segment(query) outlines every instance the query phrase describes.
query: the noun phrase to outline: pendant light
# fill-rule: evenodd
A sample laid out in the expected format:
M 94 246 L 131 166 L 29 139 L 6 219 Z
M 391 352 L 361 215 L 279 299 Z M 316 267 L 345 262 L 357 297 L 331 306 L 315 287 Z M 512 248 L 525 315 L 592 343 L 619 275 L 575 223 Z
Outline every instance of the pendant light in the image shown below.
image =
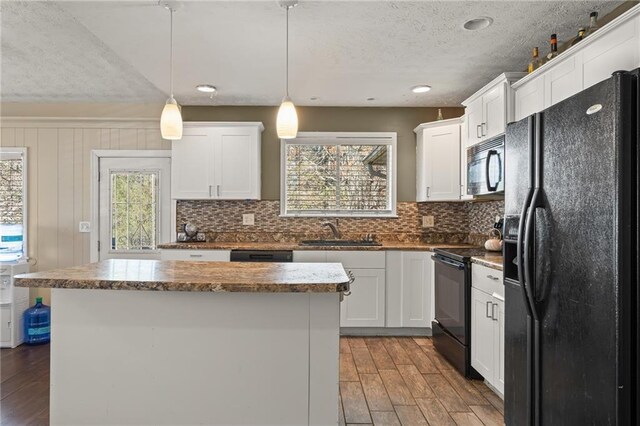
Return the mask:
M 162 138 L 169 140 L 179 140 L 182 138 L 183 128 L 183 124 L 180 107 L 174 98 L 173 93 L 173 14 L 175 9 L 168 5 L 164 7 L 169 10 L 170 14 L 170 96 L 165 105 L 161 115 L 160 124 Z
M 289 10 L 296 6 L 299 2 L 296 0 L 282 0 L 280 3 L 281 7 L 286 8 L 286 94 L 283 99 L 277 115 L 277 134 L 280 139 L 292 139 L 297 136 L 298 126 L 298 119 L 295 107 L 289 96 Z

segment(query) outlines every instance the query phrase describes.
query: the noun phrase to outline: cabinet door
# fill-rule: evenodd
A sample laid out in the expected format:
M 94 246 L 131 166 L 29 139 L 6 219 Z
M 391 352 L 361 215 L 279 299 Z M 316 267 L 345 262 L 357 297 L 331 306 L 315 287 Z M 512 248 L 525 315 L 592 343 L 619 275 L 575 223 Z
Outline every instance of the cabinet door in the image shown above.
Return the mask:
M 214 157 L 215 185 L 214 197 L 220 199 L 260 199 L 260 193 L 259 183 L 260 179 L 260 148 L 258 132 L 256 128 L 248 127 L 231 127 L 214 129 L 215 149 Z
M 475 288 L 471 288 L 472 299 L 471 316 L 471 364 L 488 382 L 493 382 L 495 365 L 494 356 L 494 321 L 491 316 L 493 307 L 493 297 Z
M 518 88 L 515 93 L 515 121 L 518 121 L 531 115 L 541 111 L 545 108 L 544 103 L 544 74 L 519 87 Z
M 467 144 L 470 146 L 480 142 L 483 140 L 482 133 L 483 113 L 483 102 L 482 98 L 478 98 L 467 106 L 465 110 L 467 125 Z
M 402 252 L 402 327 L 430 327 L 431 311 L 431 272 L 430 268 L 431 264 L 428 260 L 426 252 Z
M 581 91 L 583 83 L 582 80 L 581 55 L 575 55 L 565 58 L 557 58 L 553 61 L 561 61 L 544 75 L 545 83 L 545 108 L 555 104 Z
M 416 202 L 423 202 L 428 200 L 427 193 L 427 176 L 428 166 L 426 154 L 426 132 L 424 130 L 418 134 L 416 144 Z
M 351 294 L 345 297 L 341 304 L 341 316 L 340 325 L 343 327 L 384 327 L 385 323 L 385 269 L 350 269 L 349 271 L 353 273 L 355 280 L 351 285 Z
M 11 304 L 0 306 L 0 341 L 4 344 L 11 342 L 12 338 L 11 331 L 12 333 L 11 320 Z
M 212 197 L 213 185 L 213 138 L 210 130 L 206 128 L 184 128 L 182 140 L 172 141 L 171 188 L 172 199 L 208 199 Z
M 426 182 L 427 201 L 451 201 L 460 199 L 460 125 L 457 124 L 436 128 L 425 129 Z
M 610 77 L 613 72 L 620 70 L 632 70 L 640 66 L 640 18 L 635 18 L 612 30 L 594 42 L 584 50 L 583 54 L 582 67 L 584 79 L 583 88 L 585 89 Z
M 460 158 L 460 188 L 461 200 L 468 200 L 473 199 L 473 196 L 467 194 L 467 156 L 468 140 L 467 121 L 465 117 L 461 126 Z
M 494 297 L 494 303 L 496 308 L 494 314 L 496 318 L 495 326 L 495 334 L 494 338 L 495 344 L 494 350 L 496 351 L 494 358 L 495 362 L 494 370 L 495 372 L 495 379 L 492 383 L 495 388 L 504 396 L 505 370 L 505 304 L 503 300 Z
M 497 86 L 485 94 L 482 98 L 484 119 L 481 125 L 481 132 L 483 140 L 486 140 L 505 132 L 506 128 L 506 101 L 505 97 L 506 87 L 506 83 L 502 83 Z

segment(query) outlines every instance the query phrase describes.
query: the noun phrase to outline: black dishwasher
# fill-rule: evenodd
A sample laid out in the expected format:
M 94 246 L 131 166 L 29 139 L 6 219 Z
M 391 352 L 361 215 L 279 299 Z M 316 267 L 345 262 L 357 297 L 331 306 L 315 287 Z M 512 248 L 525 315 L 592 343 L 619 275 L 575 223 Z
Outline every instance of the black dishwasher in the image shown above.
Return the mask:
M 233 262 L 293 262 L 293 252 L 290 250 L 231 250 L 230 260 Z

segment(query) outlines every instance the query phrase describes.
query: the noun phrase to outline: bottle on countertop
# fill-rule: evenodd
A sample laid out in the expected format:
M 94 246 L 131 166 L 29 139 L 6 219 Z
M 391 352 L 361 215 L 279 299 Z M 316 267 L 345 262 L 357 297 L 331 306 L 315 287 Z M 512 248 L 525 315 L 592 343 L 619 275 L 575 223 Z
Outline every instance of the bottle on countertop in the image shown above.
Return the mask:
M 556 34 L 552 34 L 550 38 L 550 52 L 547 54 L 546 59 L 547 62 L 552 60 L 553 59 L 558 56 L 557 47 L 557 36 Z
M 590 24 L 584 35 L 584 37 L 590 36 L 592 34 L 597 30 L 599 29 L 599 26 L 597 20 L 598 16 L 598 12 L 593 11 L 590 15 Z
M 439 108 L 438 110 L 437 121 L 441 121 L 444 120 L 441 109 Z
M 571 45 L 572 46 L 578 43 L 583 40 L 585 34 L 585 30 L 584 28 L 580 28 L 576 37 L 572 42 Z
M 538 47 L 534 47 L 533 49 L 532 56 L 531 60 L 528 66 L 528 73 L 532 72 L 536 69 L 540 67 L 539 51 Z

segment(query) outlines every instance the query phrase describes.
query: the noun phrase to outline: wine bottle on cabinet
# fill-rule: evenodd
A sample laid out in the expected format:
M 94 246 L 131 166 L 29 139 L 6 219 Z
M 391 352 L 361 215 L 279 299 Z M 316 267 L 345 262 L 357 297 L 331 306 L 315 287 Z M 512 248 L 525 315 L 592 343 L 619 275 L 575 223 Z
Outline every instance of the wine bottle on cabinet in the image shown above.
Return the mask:
M 556 34 L 552 34 L 550 38 L 550 52 L 547 54 L 546 59 L 547 62 L 552 60 L 553 59 L 558 55 L 557 48 L 557 36 Z
M 540 64 L 539 55 L 539 51 L 538 47 L 534 47 L 532 53 L 532 57 L 530 62 L 528 66 L 528 73 L 532 73 L 535 69 L 539 68 Z
M 599 29 L 599 26 L 597 20 L 598 16 L 598 12 L 593 11 L 590 15 L 590 24 L 584 35 L 584 37 L 586 37 L 594 33 L 595 31 Z
M 581 41 L 584 37 L 585 33 L 585 29 L 584 28 L 580 28 L 576 37 L 572 42 L 571 45 L 572 46 L 576 44 Z

